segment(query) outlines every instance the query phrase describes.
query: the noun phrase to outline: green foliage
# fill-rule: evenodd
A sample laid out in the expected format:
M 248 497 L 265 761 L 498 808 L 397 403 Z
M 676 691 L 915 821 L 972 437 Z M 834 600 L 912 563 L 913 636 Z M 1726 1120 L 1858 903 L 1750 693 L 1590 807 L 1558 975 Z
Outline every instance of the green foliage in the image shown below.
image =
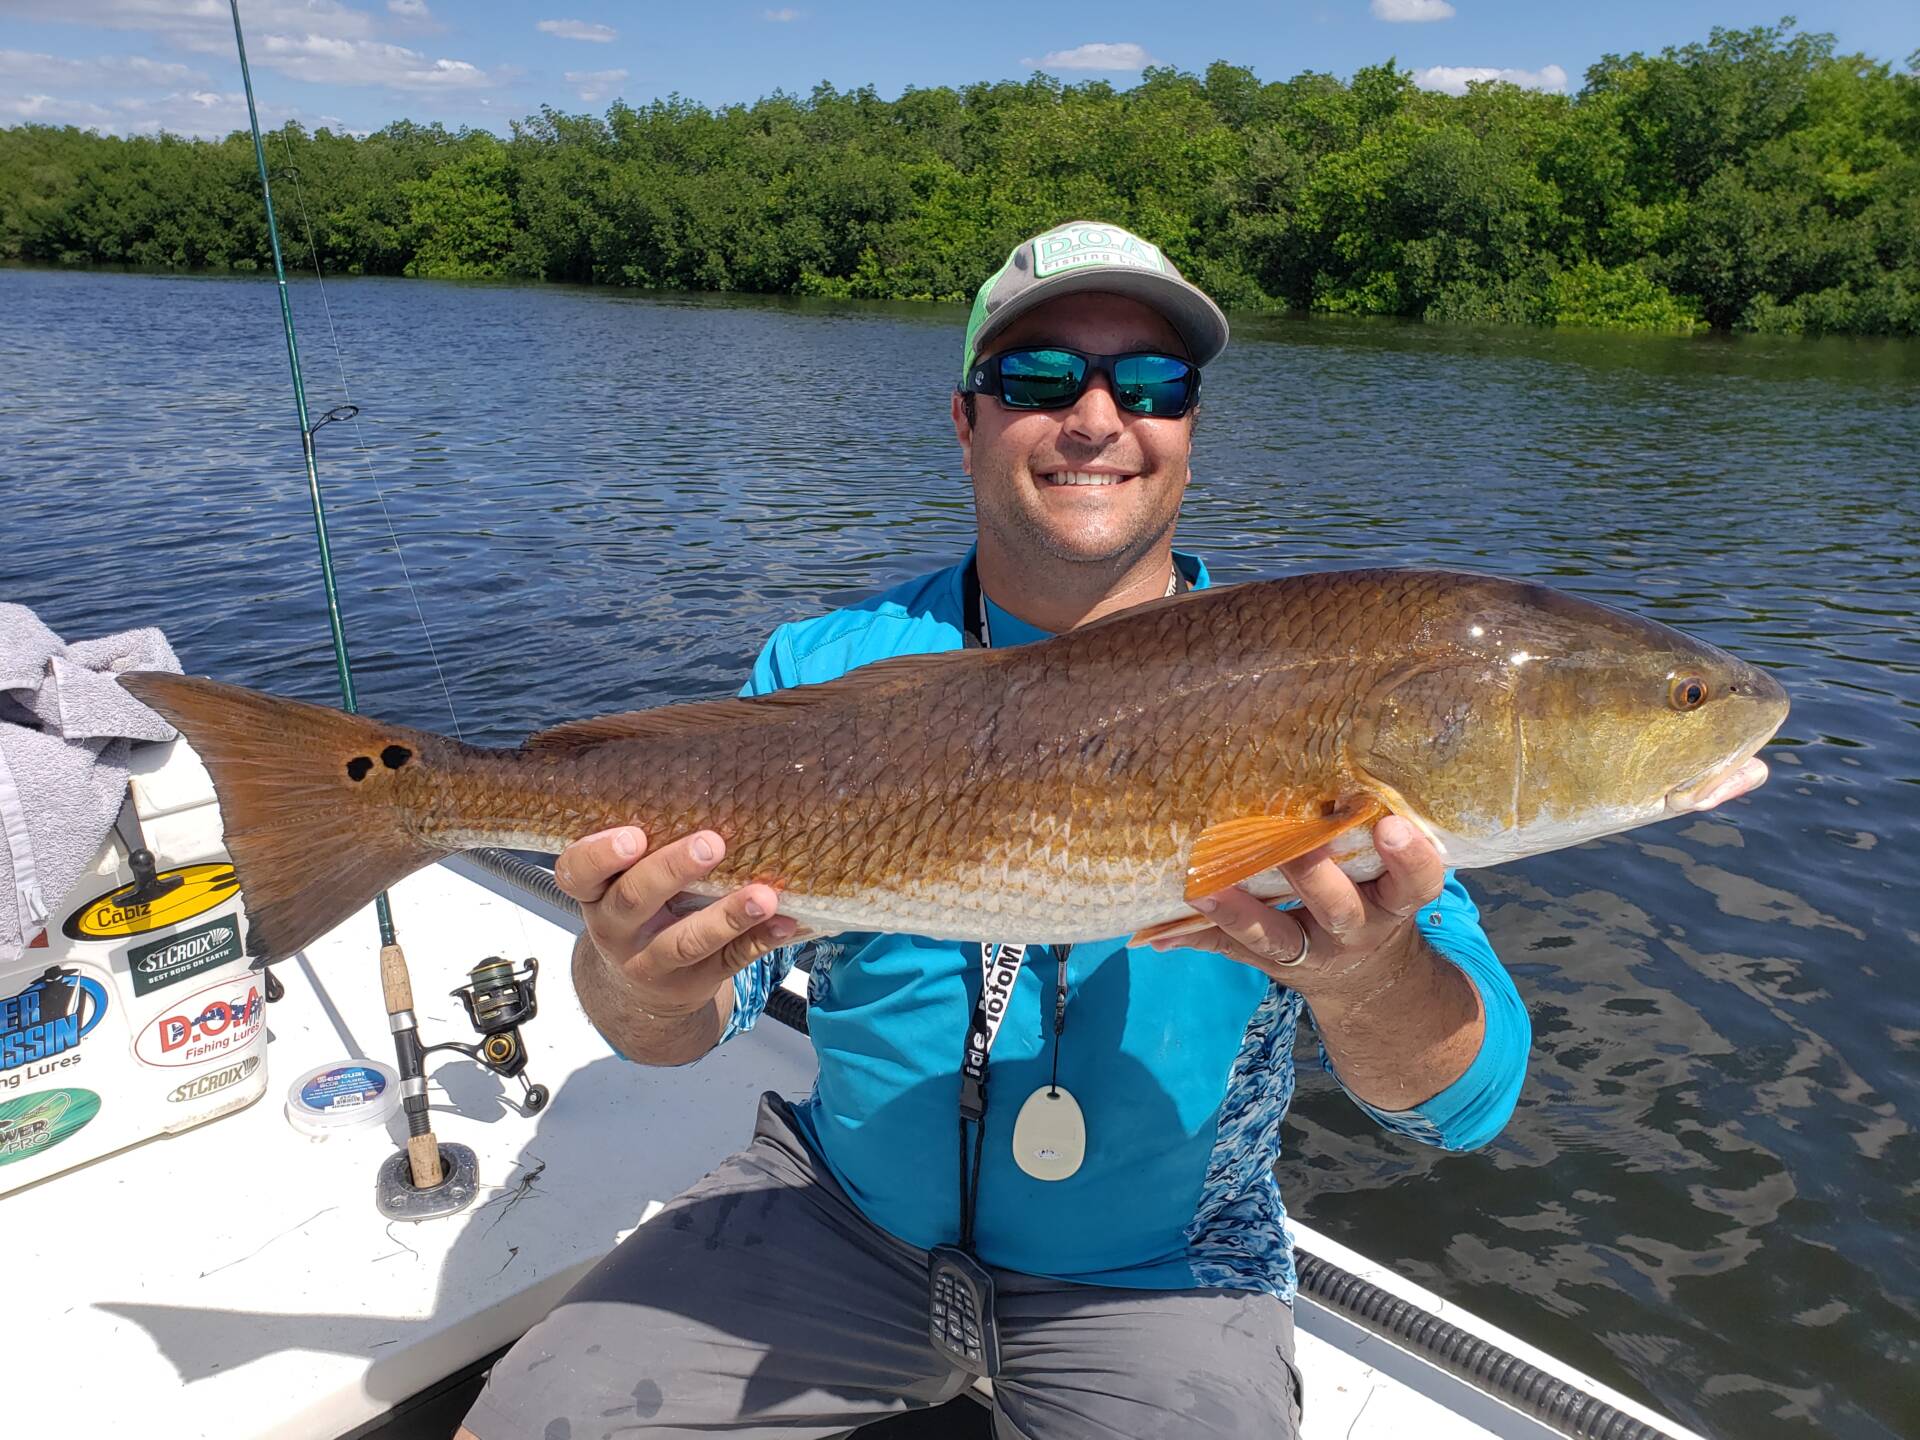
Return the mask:
M 1200 76 L 1154 67 L 1132 89 L 1049 78 L 908 91 L 895 100 L 827 86 L 714 110 L 676 96 L 595 117 L 544 110 L 514 125 L 509 138 L 402 122 L 361 138 L 293 126 L 267 137 L 288 264 L 344 272 L 962 301 L 1022 237 L 1069 218 L 1108 219 L 1140 230 L 1226 306 L 1687 332 L 1695 327 L 1912 335 L 1920 331 L 1920 75 L 1855 55 L 1783 21 L 1659 53 L 1604 57 L 1573 97 L 1477 83 L 1461 98 L 1420 91 L 1392 61 L 1360 70 L 1347 82 L 1312 72 L 1274 83 L 1220 61 Z M 0 131 L 0 260 L 250 270 L 270 263 L 249 139 L 119 138 L 27 125 Z
M 1636 262 L 1610 269 L 1590 260 L 1554 275 L 1547 284 L 1542 319 L 1559 326 L 1690 333 L 1703 325 L 1696 308 L 1681 300 L 1650 277 Z
M 506 147 L 489 135 L 467 138 L 459 156 L 420 179 L 402 182 L 399 190 L 408 208 L 404 234 L 411 257 L 403 268 L 407 275 L 446 278 L 496 278 L 505 274 L 514 245 L 513 213 Z

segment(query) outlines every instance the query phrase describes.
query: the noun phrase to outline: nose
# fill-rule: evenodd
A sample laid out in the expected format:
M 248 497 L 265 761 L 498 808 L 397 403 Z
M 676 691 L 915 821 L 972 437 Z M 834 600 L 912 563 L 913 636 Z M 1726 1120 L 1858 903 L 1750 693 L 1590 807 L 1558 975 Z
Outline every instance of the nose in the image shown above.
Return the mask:
M 1066 434 L 1092 447 L 1105 447 L 1122 433 L 1124 422 L 1113 393 L 1109 378 L 1105 373 L 1096 373 L 1090 377 L 1084 390 L 1065 414 L 1063 424 Z

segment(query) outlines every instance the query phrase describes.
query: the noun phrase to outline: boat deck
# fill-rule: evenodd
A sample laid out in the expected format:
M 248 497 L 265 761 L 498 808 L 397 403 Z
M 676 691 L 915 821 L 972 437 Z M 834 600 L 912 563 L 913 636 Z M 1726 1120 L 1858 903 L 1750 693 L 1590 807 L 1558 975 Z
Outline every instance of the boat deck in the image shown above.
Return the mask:
M 547 1109 L 528 1119 L 513 1104 L 521 1090 L 462 1057 L 433 1056 L 429 1089 L 439 1138 L 472 1146 L 479 1158 L 480 1199 L 463 1214 L 419 1224 L 386 1222 L 373 1208 L 374 1174 L 396 1143 L 385 1131 L 313 1141 L 292 1129 L 282 1114 L 287 1084 L 307 1069 L 355 1055 L 391 1060 L 370 908 L 280 968 L 288 994 L 271 1008 L 268 1093 L 247 1111 L 103 1159 L 0 1200 L 9 1241 L 9 1330 L 41 1357 L 60 1356 L 61 1382 L 9 1386 L 11 1432 L 72 1435 L 80 1408 L 89 1434 L 311 1440 L 349 1433 L 514 1340 L 616 1241 L 745 1140 L 761 1091 L 806 1092 L 814 1064 L 806 1037 L 768 1021 L 693 1067 L 659 1071 L 621 1061 L 587 1023 L 565 975 L 573 924 L 458 859 L 411 877 L 393 891 L 424 1041 L 473 1038 L 452 988 L 485 955 L 538 956 L 545 971 L 539 1017 L 527 1028 L 531 1077 L 554 1092 Z M 1550 1436 L 1554 1431 L 1304 1299 L 1297 1310 L 1309 1440 Z M 1301 1244 L 1598 1395 L 1679 1440 L 1696 1437 L 1303 1226 Z

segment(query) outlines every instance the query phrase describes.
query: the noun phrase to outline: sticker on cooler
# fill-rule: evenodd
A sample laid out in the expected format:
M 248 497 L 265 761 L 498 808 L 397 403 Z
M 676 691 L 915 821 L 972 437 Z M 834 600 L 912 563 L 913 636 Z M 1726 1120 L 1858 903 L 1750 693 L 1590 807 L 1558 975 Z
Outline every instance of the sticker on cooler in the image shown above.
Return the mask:
M 11 996 L 0 996 L 0 1082 L 16 1089 L 21 1080 L 77 1062 L 82 1043 L 108 1012 L 110 989 L 104 978 L 91 975 L 85 967 L 54 965 Z
M 170 1103 L 190 1103 L 236 1084 L 249 1077 L 257 1070 L 261 1059 L 260 1055 L 250 1055 L 239 1061 L 195 1078 L 174 1088 L 166 1097 Z
M 242 958 L 238 919 L 229 916 L 165 939 L 130 948 L 127 953 L 130 978 L 136 996 L 144 997 L 155 990 L 184 982 L 196 974 L 224 966 Z
M 199 990 L 181 1000 L 142 1030 L 135 1043 L 135 1053 L 144 1064 L 173 1067 L 199 1064 L 243 1048 L 258 1035 L 264 1024 L 264 998 L 250 973 Z
M 0 1166 L 29 1158 L 64 1141 L 85 1126 L 98 1114 L 102 1103 L 94 1091 L 83 1089 L 55 1089 L 0 1101 Z
M 238 882 L 231 861 L 194 864 L 160 871 L 156 882 L 176 881 L 172 889 L 150 901 L 121 905 L 115 898 L 128 893 L 132 886 L 122 885 L 89 900 L 69 915 L 61 930 L 70 939 L 80 941 L 110 941 L 182 923 L 219 906 L 238 892 Z

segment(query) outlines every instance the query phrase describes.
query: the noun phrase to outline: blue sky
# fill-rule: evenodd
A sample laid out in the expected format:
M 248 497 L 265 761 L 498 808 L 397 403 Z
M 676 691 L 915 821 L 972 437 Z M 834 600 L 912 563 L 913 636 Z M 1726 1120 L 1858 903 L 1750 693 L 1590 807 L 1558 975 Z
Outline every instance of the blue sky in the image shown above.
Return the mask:
M 1343 75 L 1391 56 L 1433 88 L 1460 88 L 1475 72 L 1502 72 L 1522 85 L 1578 90 L 1585 68 L 1601 55 L 1703 40 L 1714 25 L 1743 27 L 1775 21 L 1788 0 L 1618 0 L 1598 5 L 1542 0 L 1236 0 L 1226 3 L 972 4 L 931 6 L 860 0 L 710 0 L 700 4 L 597 0 L 241 0 L 263 119 L 366 131 L 398 118 L 507 130 L 508 122 L 545 106 L 600 113 L 617 96 L 637 104 L 675 92 L 709 104 L 748 101 L 779 88 L 803 93 L 823 79 L 845 88 L 871 83 L 890 98 L 905 88 L 1024 76 L 1038 67 L 1064 77 L 1131 84 L 1146 62 L 1197 70 L 1218 58 L 1250 66 L 1266 80 L 1314 69 Z M 118 133 L 221 134 L 245 122 L 226 0 L 0 0 L 0 122 L 72 123 Z M 1834 31 L 1842 48 L 1900 64 L 1920 46 L 1920 5 L 1913 0 L 1834 0 L 1797 7 L 1803 29 Z

